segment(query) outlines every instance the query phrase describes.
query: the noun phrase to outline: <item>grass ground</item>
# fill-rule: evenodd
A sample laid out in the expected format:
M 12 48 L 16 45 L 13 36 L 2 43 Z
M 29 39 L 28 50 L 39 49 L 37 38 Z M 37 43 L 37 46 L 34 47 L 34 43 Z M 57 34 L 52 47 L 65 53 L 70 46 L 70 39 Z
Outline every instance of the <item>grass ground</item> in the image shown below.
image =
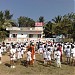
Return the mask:
M 13 69 L 9 67 L 10 65 L 10 61 L 9 63 L 10 59 L 9 57 L 7 54 L 2 57 L 2 62 L 3 62 L 0 66 L 0 75 L 75 75 L 75 66 L 67 65 L 66 64 L 66 59 L 63 60 L 62 67 L 61 68 L 57 68 L 55 62 L 52 63 L 52 65 L 44 66 L 43 63 L 42 55 L 36 54 L 36 60 L 34 66 L 25 67 L 23 64 L 24 60 L 26 60 L 26 58 L 25 58 L 21 61 L 23 62 L 19 64 L 21 65 L 17 64 L 16 63 L 16 67 L 17 68 Z

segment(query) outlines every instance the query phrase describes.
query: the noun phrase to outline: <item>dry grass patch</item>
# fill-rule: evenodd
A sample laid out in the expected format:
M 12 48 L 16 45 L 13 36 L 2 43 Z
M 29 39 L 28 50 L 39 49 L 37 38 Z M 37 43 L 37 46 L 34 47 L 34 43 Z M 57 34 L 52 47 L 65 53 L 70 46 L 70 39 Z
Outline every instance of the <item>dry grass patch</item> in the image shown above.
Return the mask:
M 16 68 L 15 69 L 11 69 L 9 66 L 10 66 L 9 60 L 9 56 L 5 55 L 3 56 L 2 60 L 3 62 L 0 66 L 0 75 L 75 75 L 75 66 L 68 65 L 64 64 L 66 63 L 64 58 L 64 60 L 61 68 L 57 68 L 55 62 L 53 61 L 52 65 L 50 65 L 44 66 L 43 64 L 43 60 L 42 55 L 36 54 L 36 60 L 34 65 L 33 66 L 25 67 L 21 62 L 20 65 L 16 64 Z M 24 60 L 27 58 L 22 59 Z M 7 65 L 7 66 L 5 65 L 6 63 Z

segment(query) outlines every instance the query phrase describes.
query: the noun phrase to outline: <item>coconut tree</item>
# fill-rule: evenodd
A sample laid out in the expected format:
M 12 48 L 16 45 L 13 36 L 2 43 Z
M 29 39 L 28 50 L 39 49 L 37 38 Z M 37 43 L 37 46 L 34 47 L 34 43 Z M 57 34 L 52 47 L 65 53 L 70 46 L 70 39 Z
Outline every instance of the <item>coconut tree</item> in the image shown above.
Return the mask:
M 45 20 L 43 16 L 40 16 L 38 21 L 40 22 L 44 22 Z
M 14 15 L 11 15 L 9 10 L 5 10 L 4 12 L 0 11 L 0 33 L 1 37 L 4 37 L 5 39 L 5 35 L 7 35 L 6 27 L 8 27 L 12 26 L 11 22 L 15 22 L 12 20 L 12 16 Z
M 18 19 L 19 27 L 34 27 L 35 25 L 35 21 L 32 19 L 24 16 L 20 16 Z
M 44 33 L 46 38 L 48 38 L 52 37 L 52 24 L 50 20 L 48 23 L 44 25 Z
M 62 16 L 59 16 L 59 15 L 53 19 L 51 20 L 55 23 L 58 23 L 62 21 Z

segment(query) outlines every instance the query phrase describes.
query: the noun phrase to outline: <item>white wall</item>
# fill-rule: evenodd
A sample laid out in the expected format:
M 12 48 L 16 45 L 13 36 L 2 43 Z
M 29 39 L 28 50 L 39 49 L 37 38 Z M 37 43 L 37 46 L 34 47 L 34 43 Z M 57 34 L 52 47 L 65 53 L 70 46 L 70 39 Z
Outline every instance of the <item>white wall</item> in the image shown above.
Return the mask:
M 17 38 L 27 38 L 28 37 L 26 32 L 16 31 L 10 31 L 10 36 L 8 37 L 13 38 L 11 37 L 12 35 L 13 34 L 17 34 Z M 22 36 L 22 34 L 23 34 L 23 35 Z
M 17 38 L 27 38 L 27 33 L 25 32 L 17 32 Z M 23 34 L 23 35 L 22 36 L 22 34 Z
M 40 33 L 38 34 L 41 34 L 41 31 L 38 31 L 38 33 L 35 32 L 31 32 L 19 31 L 10 31 L 10 33 L 9 37 L 12 38 L 13 38 L 12 35 L 13 34 L 17 34 L 17 38 L 28 38 L 29 36 L 29 34 L 33 34 L 33 37 L 36 38 L 39 36 L 36 34 Z M 23 35 L 22 36 L 22 34 L 23 34 Z

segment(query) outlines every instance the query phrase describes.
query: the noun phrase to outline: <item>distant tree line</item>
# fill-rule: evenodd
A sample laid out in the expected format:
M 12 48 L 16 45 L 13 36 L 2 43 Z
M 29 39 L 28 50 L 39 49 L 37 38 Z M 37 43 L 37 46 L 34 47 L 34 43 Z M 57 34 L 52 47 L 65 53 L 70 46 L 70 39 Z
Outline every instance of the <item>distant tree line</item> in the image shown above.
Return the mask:
M 75 40 L 75 13 L 72 12 L 72 13 L 65 14 L 64 16 L 59 15 L 54 18 L 50 21 L 45 22 L 45 20 L 44 16 L 40 16 L 37 21 L 39 22 L 43 22 L 44 23 L 43 30 L 44 28 L 43 33 L 44 35 L 45 33 L 45 37 L 48 38 L 52 37 L 53 34 L 60 35 L 62 34 L 66 36 L 66 37 L 69 36 L 69 38 L 73 38 L 74 42 Z M 0 11 L 0 38 L 4 38 L 8 36 L 9 32 L 7 30 L 6 32 L 6 27 L 10 27 L 14 26 L 21 27 L 34 27 L 35 25 L 35 23 L 36 21 L 30 18 L 25 16 L 19 16 L 21 17 L 17 18 L 18 22 L 16 22 L 16 21 L 12 19 L 13 15 L 14 14 L 11 14 L 9 10 L 4 10 L 6 11 Z

